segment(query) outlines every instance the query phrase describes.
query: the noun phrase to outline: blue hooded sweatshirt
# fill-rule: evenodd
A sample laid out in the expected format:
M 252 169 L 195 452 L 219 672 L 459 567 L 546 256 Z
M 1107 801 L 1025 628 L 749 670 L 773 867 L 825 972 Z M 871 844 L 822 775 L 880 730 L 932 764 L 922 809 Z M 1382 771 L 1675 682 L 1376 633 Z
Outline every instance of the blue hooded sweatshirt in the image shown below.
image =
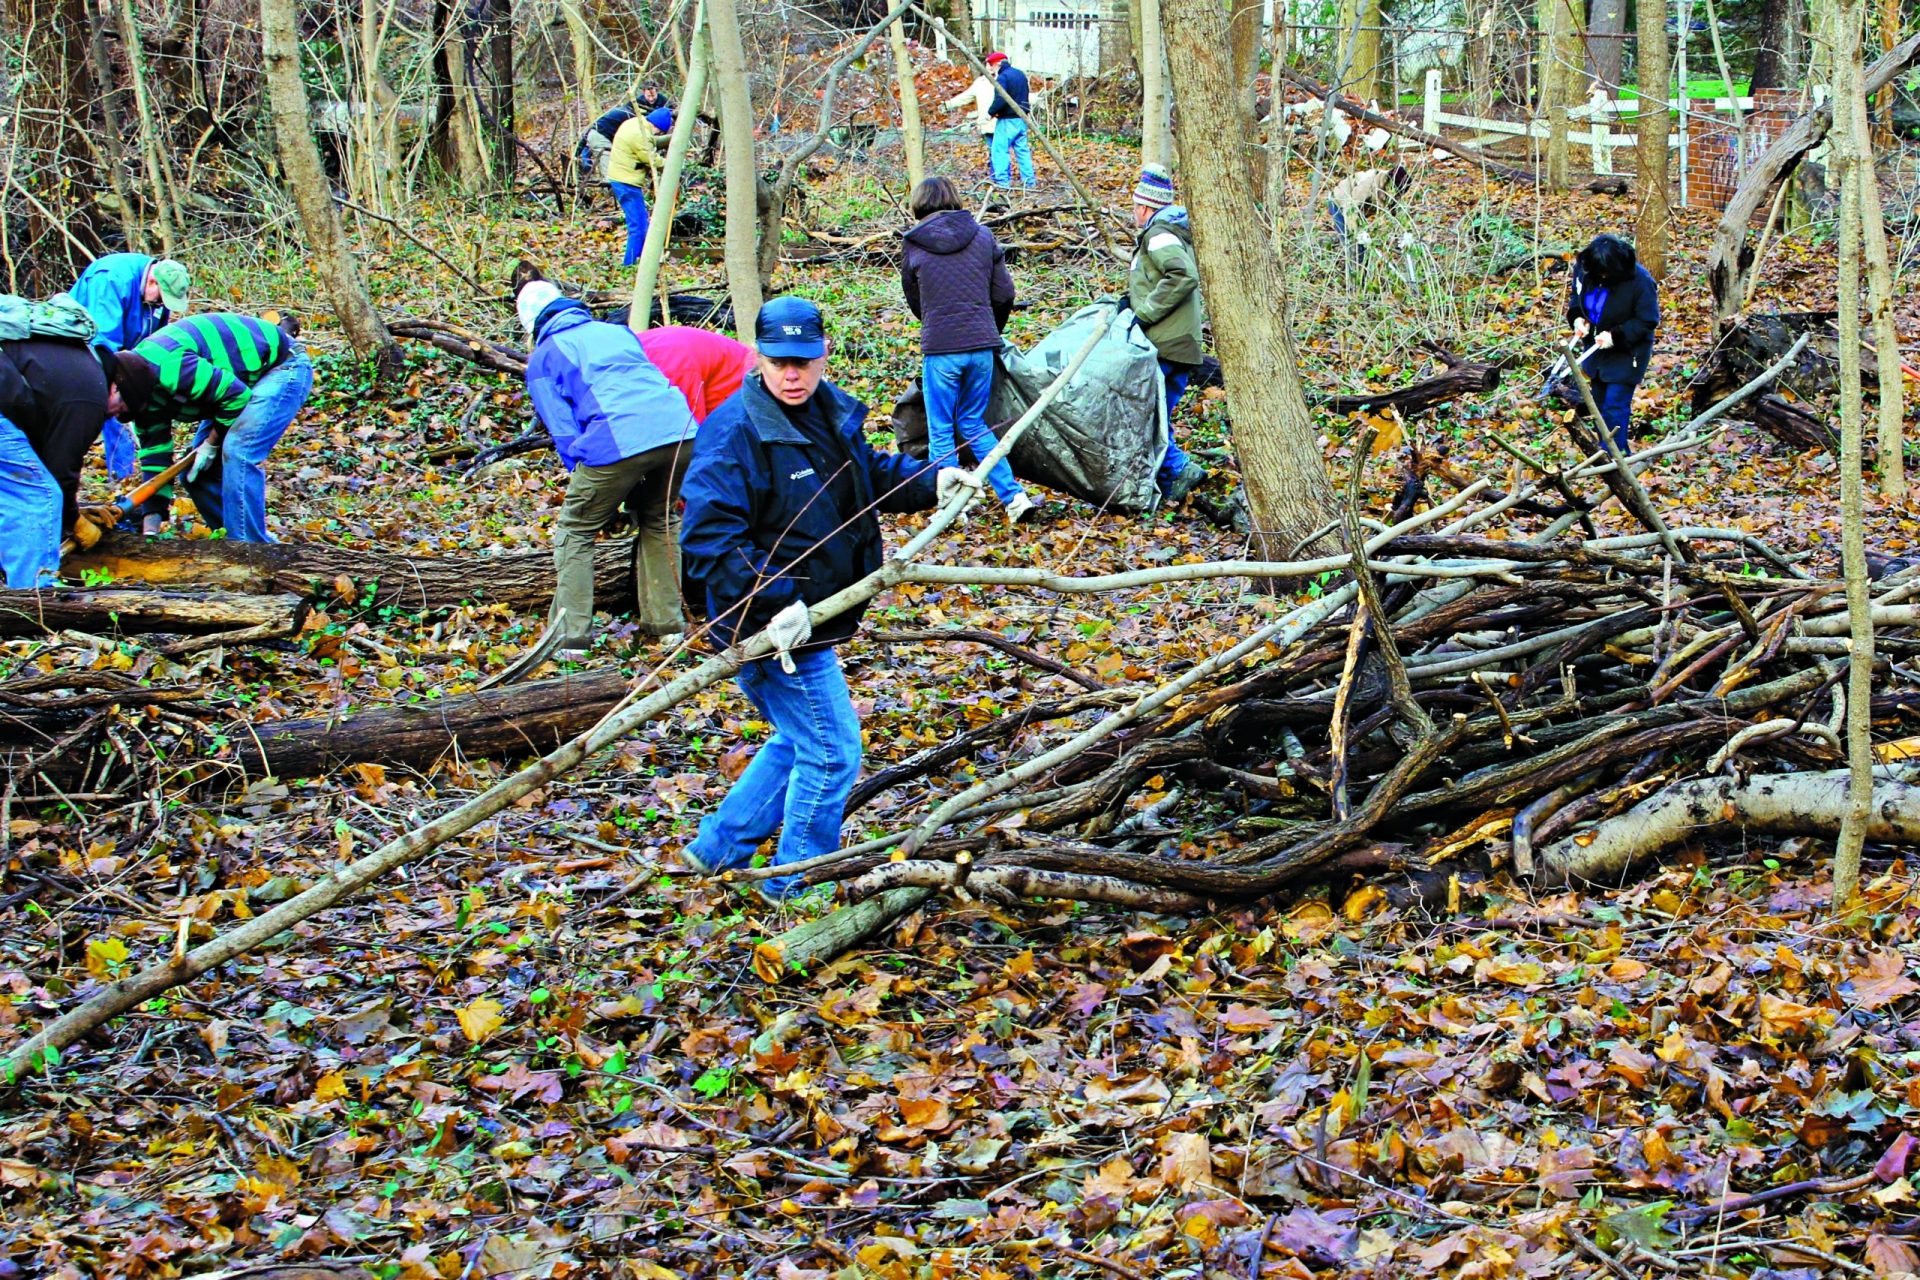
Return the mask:
M 562 298 L 547 305 L 535 322 L 536 339 L 525 380 L 538 417 L 552 437 L 559 456 L 569 472 L 578 465 L 607 466 L 656 448 L 677 444 L 694 436 L 698 426 L 685 397 L 647 357 L 636 335 L 625 326 L 596 320 L 580 301 Z
M 117 253 L 99 257 L 84 269 L 70 293 L 93 317 L 98 327 L 94 343 L 108 345 L 116 350 L 129 349 L 167 324 L 173 318 L 163 304 L 146 305 L 143 296 L 147 272 L 156 260 L 145 254 Z

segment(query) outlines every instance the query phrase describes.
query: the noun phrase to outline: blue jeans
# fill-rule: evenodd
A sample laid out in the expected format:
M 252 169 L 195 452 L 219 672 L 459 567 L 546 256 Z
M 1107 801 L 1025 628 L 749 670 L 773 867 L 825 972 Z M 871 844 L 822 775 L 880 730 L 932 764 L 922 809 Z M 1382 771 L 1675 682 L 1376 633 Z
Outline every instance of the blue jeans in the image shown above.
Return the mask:
M 650 218 L 649 208 L 645 193 L 640 187 L 614 180 L 610 185 L 621 207 L 627 228 L 627 242 L 623 265 L 632 265 L 641 258 Z
M 0 416 L 0 575 L 9 589 L 25 589 L 54 584 L 59 568 L 63 497 L 58 484 L 33 449 L 24 433 L 5 418 Z
M 737 679 L 746 696 L 774 729 L 716 810 L 704 820 L 689 852 L 714 872 L 747 864 L 759 845 L 779 829 L 775 866 L 832 853 L 839 847 L 844 808 L 858 775 L 862 754 L 860 728 L 837 655 L 829 645 L 794 653 L 795 674 L 785 673 L 774 658 L 759 659 L 742 667 Z M 782 898 L 794 890 L 796 877 L 776 877 L 763 883 L 768 894 Z
M 137 447 L 132 430 L 113 416 L 105 420 L 102 428 L 101 441 L 106 463 L 111 475 L 118 479 L 127 480 L 138 476 Z
M 1190 463 L 1190 458 L 1177 442 L 1173 425 L 1174 410 L 1187 388 L 1191 374 L 1186 368 L 1161 360 L 1159 364 L 1164 377 L 1168 434 L 1167 449 L 1156 474 L 1156 483 L 1164 496 L 1174 481 Z
M 1633 396 L 1638 383 L 1617 383 L 1592 380 L 1590 385 L 1596 405 L 1604 422 L 1612 431 L 1616 445 L 1623 454 L 1629 451 L 1628 437 Z
M 934 468 L 959 466 L 955 440 L 956 427 L 978 461 L 999 444 L 985 422 L 994 371 L 994 350 L 984 350 L 923 356 L 923 391 L 928 427 L 928 460 Z M 1023 491 L 1004 457 L 988 472 L 988 481 L 1003 506 Z
M 294 343 L 286 360 L 260 378 L 252 387 L 252 396 L 223 441 L 218 456 L 186 487 L 209 528 L 225 529 L 228 540 L 259 543 L 273 541 L 265 527 L 265 481 L 262 465 L 310 393 L 313 381 L 312 363 L 300 345 Z M 203 422 L 193 438 L 195 447 L 211 432 L 212 423 Z
M 1018 161 L 1023 186 L 1032 187 L 1036 181 L 1026 122 L 1017 118 L 1002 118 L 996 120 L 990 144 L 990 167 L 995 185 L 1004 187 L 1010 184 L 1010 155 Z

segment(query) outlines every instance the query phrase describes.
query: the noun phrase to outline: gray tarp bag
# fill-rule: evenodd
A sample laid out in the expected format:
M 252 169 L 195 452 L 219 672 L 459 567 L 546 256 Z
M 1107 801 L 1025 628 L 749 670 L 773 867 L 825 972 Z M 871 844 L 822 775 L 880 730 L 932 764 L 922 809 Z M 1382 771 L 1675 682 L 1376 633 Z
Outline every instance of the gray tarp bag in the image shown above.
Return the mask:
M 1132 515 L 1152 510 L 1160 500 L 1155 477 L 1167 446 L 1164 385 L 1156 350 L 1129 313 L 1109 329 L 1068 384 L 1014 445 L 1010 459 L 1015 476 L 1050 487 L 1111 511 Z M 1115 302 L 1098 302 L 1079 310 L 1026 354 L 1005 343 L 997 354 L 995 380 L 988 411 L 988 424 L 1005 426 L 1020 417 L 1071 361 L 1093 330 L 1118 308 Z M 899 448 L 915 457 L 926 457 L 926 420 L 921 392 L 917 387 L 894 408 L 894 429 Z

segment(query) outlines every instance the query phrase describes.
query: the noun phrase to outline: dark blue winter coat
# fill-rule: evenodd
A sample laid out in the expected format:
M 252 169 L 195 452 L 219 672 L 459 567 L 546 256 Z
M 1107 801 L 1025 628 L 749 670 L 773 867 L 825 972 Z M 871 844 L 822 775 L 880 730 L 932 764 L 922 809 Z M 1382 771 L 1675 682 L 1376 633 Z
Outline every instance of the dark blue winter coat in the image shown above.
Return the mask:
M 1022 113 L 1029 110 L 1029 83 L 1026 74 L 1008 62 L 1002 64 L 996 78 L 997 91 L 993 102 L 989 109 L 989 115 L 994 118 L 1020 118 L 1009 102 L 1017 105 Z
M 1592 322 L 1592 332 L 1612 332 L 1614 345 L 1608 349 L 1595 351 L 1580 367 L 1590 380 L 1604 383 L 1637 384 L 1646 376 L 1656 330 L 1661 320 L 1656 283 L 1644 267 L 1635 266 L 1635 276 L 1607 287 L 1607 296 L 1598 322 Z M 1576 261 L 1572 274 L 1567 313 L 1569 322 L 1587 318 L 1582 300 L 1590 285 Z
M 111 346 L 114 350 L 129 349 L 170 322 L 172 318 L 165 305 L 144 303 L 144 288 L 148 271 L 157 259 L 138 253 L 117 253 L 100 256 L 85 268 L 69 294 L 92 315 L 98 327 L 93 343 Z
M 776 613 L 798 599 L 814 605 L 879 569 L 883 542 L 875 510 L 902 512 L 931 509 L 936 500 L 935 471 L 923 460 L 875 450 L 863 432 L 867 407 L 829 382 L 822 382 L 813 399 L 834 429 L 812 441 L 754 374 L 701 424 L 681 493 L 687 505 L 680 538 L 685 575 L 703 590 L 716 644 L 730 645 L 761 630 Z M 864 605 L 820 624 L 813 632 L 814 643 L 833 644 L 853 634 Z
M 596 320 L 579 301 L 563 298 L 550 303 L 535 321 L 535 341 L 525 380 L 538 417 L 552 437 L 559 456 L 569 472 L 579 464 L 606 466 L 659 447 L 676 444 L 693 436 L 697 426 L 685 397 L 649 359 L 635 334 L 624 325 Z

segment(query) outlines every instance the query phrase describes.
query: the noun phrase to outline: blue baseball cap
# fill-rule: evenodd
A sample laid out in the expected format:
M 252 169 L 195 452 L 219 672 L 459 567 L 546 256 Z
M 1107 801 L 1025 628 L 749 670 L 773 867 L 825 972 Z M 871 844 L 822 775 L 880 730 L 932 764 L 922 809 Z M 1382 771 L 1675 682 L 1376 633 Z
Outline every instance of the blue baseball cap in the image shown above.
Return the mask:
M 756 347 L 761 355 L 778 359 L 818 359 L 826 354 L 826 341 L 821 313 L 815 304 L 803 298 L 787 295 L 768 300 L 758 312 L 755 329 Z

